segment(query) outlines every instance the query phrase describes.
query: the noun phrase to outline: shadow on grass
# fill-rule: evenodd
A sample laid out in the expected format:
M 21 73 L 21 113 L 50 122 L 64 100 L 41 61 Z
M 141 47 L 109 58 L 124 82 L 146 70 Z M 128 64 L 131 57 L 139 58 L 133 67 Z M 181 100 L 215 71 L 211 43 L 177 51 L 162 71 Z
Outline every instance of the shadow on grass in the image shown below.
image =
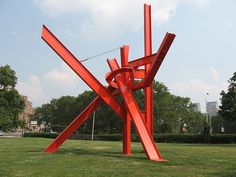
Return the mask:
M 223 171 L 219 173 L 215 173 L 214 175 L 216 176 L 227 177 L 235 177 L 236 175 L 236 171 Z
M 172 146 L 170 145 L 185 147 L 183 146 L 188 147 L 194 146 L 195 148 L 196 146 L 200 147 L 198 146 L 203 147 L 220 147 L 229 148 L 236 147 L 236 144 L 191 144 L 185 143 L 187 144 L 183 143 L 178 144 L 180 143 L 172 143 L 174 144 L 170 143 L 165 143 L 167 144 L 162 143 L 163 146 L 168 145 Z
M 99 157 L 110 157 L 126 159 L 133 159 L 137 160 L 138 159 L 142 160 L 147 159 L 145 155 L 144 151 L 135 151 L 134 154 L 130 155 L 131 156 L 123 155 L 122 152 L 114 151 L 97 151 L 92 149 L 84 150 L 86 149 L 70 148 L 62 148 L 55 153 L 60 154 L 64 154 L 64 155 L 68 154 L 72 154 L 80 156 L 86 156 L 91 155 Z M 136 156 L 137 155 L 142 154 L 140 153 L 144 154 L 144 157 Z

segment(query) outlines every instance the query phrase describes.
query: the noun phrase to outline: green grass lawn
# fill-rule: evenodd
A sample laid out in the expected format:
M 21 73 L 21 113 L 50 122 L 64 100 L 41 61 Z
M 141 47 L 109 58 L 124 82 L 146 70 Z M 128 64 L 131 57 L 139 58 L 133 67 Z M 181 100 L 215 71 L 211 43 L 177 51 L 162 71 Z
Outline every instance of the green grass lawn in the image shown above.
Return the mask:
M 0 176 L 20 176 L 24 177 L 31 176 L 42 177 L 53 176 L 57 177 L 72 176 L 70 177 L 81 176 L 87 177 L 92 176 L 106 176 L 104 177 L 119 176 L 126 177 L 133 176 L 137 177 L 142 176 L 146 177 L 151 176 L 171 177 L 172 176 L 189 177 L 194 176 L 226 176 L 224 177 L 236 176 L 236 145 L 215 145 L 181 144 L 158 144 L 158 147 L 162 154 L 170 162 L 165 162 L 159 163 L 147 160 L 140 143 L 132 143 L 133 155 L 128 157 L 121 154 L 122 145 L 121 142 L 88 141 L 74 140 L 67 140 L 59 150 L 54 154 L 47 154 L 43 152 L 44 147 L 48 145 L 53 139 L 33 138 L 0 138 Z

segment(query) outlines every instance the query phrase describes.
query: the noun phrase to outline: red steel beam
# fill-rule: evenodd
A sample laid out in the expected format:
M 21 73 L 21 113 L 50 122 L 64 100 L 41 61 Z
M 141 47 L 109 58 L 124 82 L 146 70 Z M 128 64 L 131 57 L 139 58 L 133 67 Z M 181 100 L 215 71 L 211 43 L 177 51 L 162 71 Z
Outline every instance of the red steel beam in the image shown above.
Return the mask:
M 144 149 L 148 159 L 155 161 L 165 161 L 161 156 L 149 131 L 148 130 L 142 117 L 142 114 L 134 98 L 131 90 L 127 85 L 126 79 L 125 77 L 125 73 L 120 73 L 115 76 L 115 79 L 120 89 L 121 95 L 123 97 L 125 105 L 126 105 L 127 109 L 129 112 L 134 123 L 136 129 L 138 133 L 139 137 Z M 108 63 L 113 72 L 114 71 L 120 68 L 115 68 L 115 63 L 117 63 L 115 59 L 111 60 L 108 60 Z
M 157 54 L 149 56 L 146 61 L 145 57 L 137 60 L 134 60 L 128 64 L 132 66 L 141 65 L 146 62 L 152 63 L 152 65 L 149 73 L 145 81 L 144 80 L 144 85 L 148 85 L 149 83 L 153 81 L 155 75 L 171 45 L 174 39 L 175 35 L 173 34 L 167 33 L 157 53 Z M 76 117 L 72 123 L 53 141 L 45 150 L 47 152 L 55 152 L 64 141 L 68 138 L 69 138 L 72 133 L 81 126 L 83 122 L 87 120 L 87 119 L 90 115 L 101 103 L 102 98 L 98 97 L 80 114 L 80 115 Z M 130 114 L 125 110 L 123 114 L 127 116 L 126 118 L 127 120 L 124 119 L 123 132 L 123 153 L 127 155 L 131 153 L 131 132 L 130 127 L 131 121 Z M 121 51 L 121 58 L 125 57 L 126 58 L 128 51 L 127 53 L 128 48 L 124 46 Z M 110 92 L 114 92 L 112 91 L 116 90 L 109 86 L 108 89 Z M 127 66 L 127 63 L 122 63 L 122 66 Z M 116 62 L 113 67 L 115 68 L 118 66 Z M 141 62 L 144 61 L 143 63 Z
M 107 103 L 121 118 L 123 114 L 123 108 L 113 95 L 89 72 L 73 54 L 52 34 L 47 27 L 43 25 L 42 32 L 42 39 L 60 56 L 71 68 L 89 87 L 97 93 L 97 95 L 101 97 L 105 103 Z
M 132 154 L 131 153 L 131 117 L 128 110 L 125 108 L 124 114 L 123 125 L 123 154 L 128 155 Z M 129 46 L 125 45 L 124 46 L 120 48 L 121 63 L 121 67 L 128 67 L 129 64 L 128 59 L 129 50 Z M 128 76 L 126 73 L 125 78 L 126 76 L 126 81 L 129 82 L 128 80 Z
M 96 97 L 84 110 L 84 111 L 77 116 L 60 134 L 57 137 L 44 151 L 50 153 L 56 152 L 58 148 L 59 148 L 61 144 L 63 144 L 65 140 L 69 138 L 72 134 L 74 132 L 83 124 L 96 109 L 103 101 L 102 101 L 101 97 Z
M 144 46 L 145 46 L 144 50 L 145 56 L 148 56 L 152 54 L 152 40 L 151 21 L 151 6 L 146 4 L 144 4 Z M 147 126 L 148 130 L 151 134 L 153 137 L 153 88 L 151 83 L 150 86 L 149 86 L 144 89 L 145 93 L 145 110 L 146 116 L 145 114 L 145 119 Z M 147 74 L 150 68 L 150 64 L 146 64 L 145 69 Z
M 155 61 L 154 59 L 149 70 L 147 73 L 145 78 L 143 82 L 144 86 L 148 86 L 153 84 L 152 83 L 156 74 L 160 67 L 170 47 L 175 37 L 175 35 L 170 33 L 166 33 L 166 34 L 159 48 L 157 53 L 155 55 Z

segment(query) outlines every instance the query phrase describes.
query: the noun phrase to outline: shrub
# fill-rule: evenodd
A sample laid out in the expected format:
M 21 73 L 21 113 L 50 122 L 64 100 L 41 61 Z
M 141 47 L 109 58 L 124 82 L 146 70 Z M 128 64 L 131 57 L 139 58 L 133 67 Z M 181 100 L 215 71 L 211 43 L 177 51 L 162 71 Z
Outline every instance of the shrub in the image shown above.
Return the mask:
M 204 136 L 202 135 L 196 135 L 176 134 L 155 134 L 154 138 L 155 142 L 160 143 L 205 143 Z M 209 142 L 206 143 L 219 144 L 223 144 L 236 143 L 236 134 L 214 134 L 209 136 Z M 97 134 L 99 135 L 94 135 L 94 140 L 103 141 L 122 141 L 122 134 Z M 24 133 L 23 137 L 38 137 L 51 138 L 55 138 L 59 135 L 56 133 L 34 132 L 36 133 Z M 74 134 L 70 136 L 70 139 L 89 140 L 91 139 L 91 134 Z M 135 142 L 139 141 L 139 139 L 137 135 L 136 134 L 132 134 L 132 141 Z
M 202 135 L 186 135 L 178 134 L 180 135 L 176 134 L 177 135 L 173 134 L 156 134 L 154 137 L 155 142 L 162 143 L 203 143 L 203 139 Z
M 28 132 L 26 133 L 25 134 L 24 132 L 23 137 L 36 137 L 51 138 L 55 138 L 59 135 L 57 133 L 53 133 L 43 132 Z
M 215 144 L 225 144 L 236 143 L 236 134 L 213 134 L 210 139 L 210 143 Z

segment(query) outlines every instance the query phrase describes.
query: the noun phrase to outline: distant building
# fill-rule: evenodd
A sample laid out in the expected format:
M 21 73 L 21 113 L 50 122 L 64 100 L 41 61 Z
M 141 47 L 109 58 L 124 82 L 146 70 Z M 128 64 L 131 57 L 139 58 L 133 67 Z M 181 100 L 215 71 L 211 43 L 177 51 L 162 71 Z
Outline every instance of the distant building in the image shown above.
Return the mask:
M 22 96 L 24 101 L 25 107 L 23 112 L 19 115 L 19 119 L 22 120 L 24 120 L 26 123 L 26 128 L 30 129 L 31 127 L 30 128 L 31 123 L 31 119 L 35 112 L 35 110 L 32 105 L 32 103 L 28 97 L 26 96 Z
M 196 112 L 201 112 L 200 105 L 199 103 L 193 103 L 193 111 Z
M 219 107 L 217 101 L 210 101 L 212 102 L 207 102 L 206 107 L 207 115 L 211 117 L 214 116 L 216 116 L 218 113 Z
M 39 126 L 37 121 L 30 121 L 29 128 L 31 131 L 36 132 L 40 132 L 38 131 L 43 130 L 41 129 L 45 127 L 41 124 L 41 126 L 40 124 Z

